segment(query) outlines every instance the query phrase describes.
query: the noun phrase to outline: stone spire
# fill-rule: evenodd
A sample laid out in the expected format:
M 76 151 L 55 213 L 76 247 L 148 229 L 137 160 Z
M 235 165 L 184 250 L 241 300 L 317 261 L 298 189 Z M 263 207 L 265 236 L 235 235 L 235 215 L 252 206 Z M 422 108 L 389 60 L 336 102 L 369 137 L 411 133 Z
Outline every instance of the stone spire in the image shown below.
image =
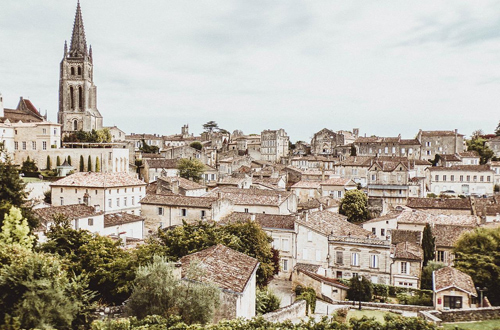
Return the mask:
M 73 31 L 72 35 L 70 49 L 69 53 L 70 57 L 83 57 L 87 55 L 87 47 L 84 28 L 81 10 L 79 1 L 78 0 L 74 23 Z

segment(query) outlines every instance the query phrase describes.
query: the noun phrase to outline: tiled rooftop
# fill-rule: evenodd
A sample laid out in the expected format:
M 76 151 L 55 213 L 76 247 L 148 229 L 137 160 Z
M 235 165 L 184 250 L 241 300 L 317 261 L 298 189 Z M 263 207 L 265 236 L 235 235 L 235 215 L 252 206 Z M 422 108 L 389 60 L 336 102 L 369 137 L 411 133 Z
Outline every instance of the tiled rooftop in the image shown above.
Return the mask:
M 233 203 L 243 205 L 261 205 L 276 206 L 280 205 L 293 194 L 292 192 L 257 189 L 242 189 L 230 187 L 217 187 L 203 196 L 217 198 L 219 197 L 231 200 Z
M 461 235 L 474 229 L 472 227 L 468 227 L 452 225 L 435 225 L 432 229 L 432 233 L 435 238 L 435 247 L 445 247 L 452 248 L 457 241 Z
M 431 172 L 444 171 L 455 171 L 474 172 L 491 171 L 490 167 L 487 165 L 454 165 L 456 166 L 445 167 L 437 166 L 428 168 Z
M 258 260 L 220 244 L 198 252 L 185 256 L 180 259 L 182 266 L 182 276 L 185 277 L 190 263 L 197 259 L 204 272 L 202 277 L 202 281 L 210 281 L 222 289 L 224 289 L 239 293 L 243 292 L 253 273 L 259 264 Z
M 104 216 L 104 227 L 109 227 L 114 226 L 141 221 L 145 220 L 144 219 L 143 217 L 123 212 L 118 213 L 106 214 Z
M 456 133 L 455 133 L 455 131 L 422 131 L 421 134 L 423 136 L 444 136 L 455 136 L 455 134 L 457 134 L 459 136 L 464 136 L 464 135 Z
M 176 169 L 178 164 L 178 160 L 176 159 L 147 159 L 145 162 L 149 168 L 157 168 L 172 169 Z
M 47 224 L 53 222 L 54 216 L 61 214 L 65 216 L 70 220 L 73 220 L 86 217 L 97 216 L 103 214 L 103 211 L 97 212 L 94 207 L 83 204 L 71 204 L 73 205 L 53 206 L 44 208 L 34 209 L 33 211 L 36 217 L 40 219 L 41 226 L 44 230 Z
M 414 260 L 418 261 L 423 259 L 423 253 L 422 248 L 418 245 L 414 243 L 408 242 L 401 242 L 397 244 L 396 243 L 394 250 L 394 258 L 397 259 Z
M 407 204 L 406 206 L 411 208 L 418 209 L 450 209 L 471 210 L 471 203 L 469 198 L 408 198 Z
M 434 272 L 434 291 L 437 292 L 449 288 L 455 288 L 460 289 L 469 293 L 476 297 L 477 297 L 477 292 L 475 288 L 474 283 L 472 279 L 469 275 L 462 272 L 454 268 L 450 267 L 444 267 Z
M 53 187 L 65 186 L 78 187 L 107 188 L 114 187 L 141 186 L 147 185 L 144 182 L 129 174 L 124 172 L 112 173 L 90 172 L 78 172 L 54 182 L 50 185 Z
M 197 197 L 178 195 L 155 195 L 151 194 L 153 195 L 148 195 L 141 200 L 140 203 L 146 205 L 156 205 L 177 206 L 181 206 L 203 208 L 211 208 L 213 203 L 216 201 L 216 198 L 210 197 Z
M 347 217 L 330 211 L 320 211 L 316 212 L 313 212 L 307 215 L 307 218 L 304 214 L 295 222 L 309 228 L 313 229 L 325 235 L 340 236 L 345 236 L 363 238 L 373 237 L 372 233 L 357 225 L 351 223 L 347 221 Z
M 225 224 L 239 222 L 243 222 L 251 220 L 253 215 L 255 217 L 255 221 L 263 228 L 271 228 L 278 229 L 293 230 L 296 217 L 292 215 L 277 215 L 271 214 L 255 213 L 233 212 L 218 222 L 221 224 Z

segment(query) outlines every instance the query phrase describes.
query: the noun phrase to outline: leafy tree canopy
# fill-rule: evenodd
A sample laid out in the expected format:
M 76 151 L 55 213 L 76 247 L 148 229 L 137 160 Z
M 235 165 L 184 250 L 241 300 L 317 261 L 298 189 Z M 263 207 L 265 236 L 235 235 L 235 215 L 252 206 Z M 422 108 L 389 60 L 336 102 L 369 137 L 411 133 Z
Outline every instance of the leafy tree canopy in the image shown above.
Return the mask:
M 469 140 L 466 141 L 468 149 L 466 150 L 471 151 L 477 151 L 479 154 L 481 158 L 480 159 L 480 164 L 485 164 L 494 156 L 494 152 L 484 143 L 486 143 L 486 139 L 485 139 L 480 136 L 476 136 Z
M 151 146 L 146 143 L 144 139 L 142 139 L 142 146 L 138 149 L 144 153 L 159 153 L 159 147 L 157 146 Z
M 349 222 L 358 222 L 366 220 L 369 218 L 369 213 L 367 207 L 368 199 L 366 195 L 363 191 L 355 189 L 346 192 L 344 196 L 341 200 L 339 209 L 339 213 L 347 216 Z
M 179 160 L 177 167 L 179 172 L 179 176 L 186 179 L 191 179 L 196 182 L 199 182 L 204 171 L 205 167 L 203 163 L 196 159 L 188 159 L 184 158 Z
M 487 297 L 494 306 L 500 304 L 500 287 L 498 284 L 500 281 L 500 228 L 478 228 L 473 231 L 464 233 L 456 243 L 454 248 L 455 258 L 455 267 L 471 276 L 476 286 L 484 287 L 488 288 Z
M 35 236 L 30 234 L 30 230 L 27 219 L 23 217 L 20 209 L 16 207 L 11 207 L 9 213 L 5 215 L 5 219 L 4 219 L 0 234 L 0 244 L 18 244 L 28 249 L 32 248 L 35 240 Z
M 208 121 L 207 123 L 203 124 L 203 128 L 205 132 L 210 132 L 210 133 L 219 128 L 217 123 L 214 121 Z
M 366 277 L 362 276 L 357 276 L 351 278 L 349 282 L 349 288 L 347 294 L 347 298 L 350 300 L 357 301 L 361 300 L 362 301 L 368 302 L 372 300 L 373 292 L 373 288 L 372 284 Z
M 500 136 L 500 120 L 496 128 L 494 133 L 495 133 L 496 136 Z
M 92 131 L 88 132 L 81 130 L 76 132 L 69 135 L 64 138 L 64 142 L 72 142 L 95 143 L 107 143 L 111 142 L 112 138 L 111 132 L 110 132 L 109 128 L 102 128 L 104 129 L 97 130 L 93 129 Z
M 203 146 L 202 145 L 199 141 L 194 141 L 196 142 L 192 142 L 190 145 L 190 147 L 195 148 L 193 149 L 201 150 Z

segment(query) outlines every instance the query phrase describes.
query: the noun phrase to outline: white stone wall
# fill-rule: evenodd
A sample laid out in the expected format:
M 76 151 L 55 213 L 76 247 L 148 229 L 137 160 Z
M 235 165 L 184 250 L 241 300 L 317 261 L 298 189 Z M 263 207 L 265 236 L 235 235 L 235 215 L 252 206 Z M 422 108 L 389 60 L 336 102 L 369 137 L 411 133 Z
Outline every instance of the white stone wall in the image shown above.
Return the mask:
M 427 170 L 426 177 L 426 184 L 429 189 L 428 191 L 438 195 L 443 191 L 452 190 L 459 194 L 469 195 L 470 194 L 485 194 L 489 195 L 493 194 L 495 176 L 495 172 L 491 170 L 481 171 L 462 171 L 450 169 L 445 171 L 442 170 L 438 171 Z

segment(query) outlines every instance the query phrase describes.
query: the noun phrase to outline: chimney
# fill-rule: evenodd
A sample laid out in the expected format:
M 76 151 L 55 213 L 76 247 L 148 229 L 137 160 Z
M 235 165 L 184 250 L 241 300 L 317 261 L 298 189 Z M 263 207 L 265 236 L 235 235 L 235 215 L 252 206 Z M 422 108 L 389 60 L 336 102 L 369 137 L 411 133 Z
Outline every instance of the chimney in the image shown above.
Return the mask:
M 100 212 L 100 205 L 98 204 L 96 205 L 94 205 L 95 212 Z
M 320 211 L 323 211 L 323 205 L 324 204 L 320 203 L 320 208 L 319 206 Z
M 281 204 L 282 202 L 282 195 L 280 194 L 278 194 L 278 203 Z
M 2 94 L 0 92 L 0 117 L 4 117 L 4 113 L 3 98 Z
M 256 215 L 255 214 L 251 214 L 251 221 L 255 221 L 256 219 Z

